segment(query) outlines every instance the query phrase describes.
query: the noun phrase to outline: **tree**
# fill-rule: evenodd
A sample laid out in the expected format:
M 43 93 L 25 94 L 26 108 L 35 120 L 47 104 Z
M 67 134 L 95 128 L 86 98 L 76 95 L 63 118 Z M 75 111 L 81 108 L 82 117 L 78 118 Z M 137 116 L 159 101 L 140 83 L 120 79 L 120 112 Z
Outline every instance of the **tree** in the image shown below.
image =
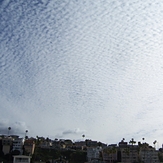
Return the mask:
M 100 142 L 98 142 L 98 146 L 101 147 L 102 145 L 102 143 Z
M 13 158 L 11 153 L 6 153 L 8 154 L 4 155 L 4 159 L 8 162 L 12 162 Z
M 20 151 L 18 150 L 14 150 L 13 152 L 12 150 L 12 155 L 20 155 Z
M 4 153 L 1 149 L 0 151 L 0 158 L 3 158 L 4 157 Z
M 156 149 L 156 145 L 157 141 L 156 140 L 152 143 L 154 144 L 154 148 Z
M 76 151 L 77 152 L 73 152 L 70 156 L 70 162 L 75 163 L 81 163 L 86 162 L 86 158 L 87 154 L 86 152 Z
M 85 135 L 83 134 L 82 136 L 84 140 L 85 136 Z
M 143 141 L 141 142 L 144 143 L 145 138 L 142 138 Z
M 27 138 L 27 134 L 28 130 L 26 130 L 25 133 L 25 140 Z
M 51 141 L 50 140 L 47 136 L 46 141 L 47 142 Z
M 135 142 L 133 138 L 132 138 L 129 143 L 133 145 L 132 146 L 137 143 L 136 142 L 136 140 Z
M 9 132 L 11 129 L 11 127 L 8 127 L 8 135 L 9 137 Z

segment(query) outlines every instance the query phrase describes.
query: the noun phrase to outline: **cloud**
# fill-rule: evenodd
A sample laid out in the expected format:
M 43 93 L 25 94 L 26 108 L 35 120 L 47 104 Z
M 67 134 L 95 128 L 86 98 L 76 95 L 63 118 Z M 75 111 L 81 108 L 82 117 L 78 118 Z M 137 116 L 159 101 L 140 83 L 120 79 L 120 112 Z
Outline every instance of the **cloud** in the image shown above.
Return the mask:
M 82 134 L 85 133 L 85 130 L 81 130 L 78 128 L 74 130 L 66 130 L 62 132 L 62 135 L 66 135 L 73 134 L 71 135 L 76 134 L 74 135 L 78 134 Z
M 11 131 L 10 129 L 9 134 L 13 135 L 12 134 L 23 136 L 25 135 L 25 131 L 27 130 L 27 126 L 26 126 L 25 122 L 21 122 L 17 121 L 13 123 L 12 123 L 8 121 L 1 121 L 0 124 L 0 134 L 8 135 L 8 127 L 11 127 Z
M 78 128 L 74 129 L 70 129 L 62 131 L 62 132 L 55 135 L 55 138 L 64 138 L 77 139 L 77 140 L 82 138 L 82 135 L 87 133 L 86 130 L 82 130 Z
M 1 112 L 0 117 L 1 121 L 0 130 L 3 133 L 7 133 L 8 125 L 12 128 L 11 133 L 24 133 L 26 129 L 30 129 L 32 135 L 55 135 L 59 133 L 58 137 L 70 137 L 77 138 L 87 131 L 87 136 L 94 139 L 109 141 L 109 135 L 114 133 L 114 140 L 130 135 L 137 133 L 137 137 L 151 133 L 150 137 L 155 136 L 152 132 L 156 125 L 161 127 L 163 113 L 162 109 L 163 103 L 162 99 L 163 91 L 163 86 L 162 82 L 163 78 L 163 59 L 162 55 L 163 17 L 162 6 L 159 0 L 152 1 L 148 0 L 144 2 L 137 0 L 128 2 L 113 0 L 108 2 L 96 1 L 91 0 L 86 2 L 80 1 L 69 2 L 65 1 L 57 2 L 50 0 L 46 3 L 39 3 L 25 1 L 19 2 L 11 1 L 2 1 L 1 14 L 0 39 L 0 108 Z M 159 138 L 161 134 L 157 132 Z M 86 130 L 79 130 L 82 128 Z

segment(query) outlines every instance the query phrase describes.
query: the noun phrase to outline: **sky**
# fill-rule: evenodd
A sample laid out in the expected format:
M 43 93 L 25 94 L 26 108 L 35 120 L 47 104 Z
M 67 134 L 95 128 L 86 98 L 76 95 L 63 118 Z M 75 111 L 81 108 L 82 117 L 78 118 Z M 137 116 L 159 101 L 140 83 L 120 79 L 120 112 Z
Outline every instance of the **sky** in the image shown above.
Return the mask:
M 28 136 L 42 136 L 52 138 L 59 138 L 75 140 L 81 140 L 84 133 L 86 139 L 90 139 L 100 141 L 106 143 L 117 143 L 124 138 L 129 142 L 133 137 L 137 142 L 143 139 L 150 144 L 157 140 L 159 147 L 163 142 L 163 45 L 163 0 L 148 0 L 144 1 L 140 0 L 111 0 L 107 1 L 101 0 L 61 0 L 31 0 L 27 1 L 21 0 L 1 0 L 0 3 L 0 134 L 7 134 L 9 125 L 12 128 L 10 134 L 24 135 L 26 130 L 28 130 Z

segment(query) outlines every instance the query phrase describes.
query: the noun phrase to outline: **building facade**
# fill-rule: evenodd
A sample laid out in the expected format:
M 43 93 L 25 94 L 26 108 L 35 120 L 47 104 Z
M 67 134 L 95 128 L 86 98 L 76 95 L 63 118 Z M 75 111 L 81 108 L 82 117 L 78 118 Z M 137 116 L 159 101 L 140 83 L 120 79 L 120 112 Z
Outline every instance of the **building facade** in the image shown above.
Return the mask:
M 20 155 L 16 155 L 12 157 L 15 157 L 13 159 L 13 163 L 30 163 L 31 157 L 30 156 Z
M 25 139 L 24 146 L 25 153 L 26 153 L 30 155 L 32 155 L 34 153 L 35 147 L 35 141 L 32 139 L 27 139 L 26 141 Z
M 24 138 L 17 138 L 13 140 L 13 147 L 12 151 L 15 151 L 16 150 L 20 152 L 20 154 L 23 154 Z
M 4 137 L 6 138 L 2 138 L 2 150 L 4 154 L 5 155 L 9 153 L 10 153 L 10 152 L 12 148 L 13 139 L 10 137 Z

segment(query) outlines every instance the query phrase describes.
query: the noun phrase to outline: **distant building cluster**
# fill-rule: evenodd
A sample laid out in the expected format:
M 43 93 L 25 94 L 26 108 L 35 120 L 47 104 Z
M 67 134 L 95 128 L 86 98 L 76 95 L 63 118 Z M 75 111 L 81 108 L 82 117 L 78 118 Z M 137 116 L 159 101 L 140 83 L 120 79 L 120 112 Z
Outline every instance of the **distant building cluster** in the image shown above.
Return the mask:
M 5 155 L 12 152 L 13 153 L 20 155 L 24 154 L 25 153 L 29 155 L 30 155 L 34 154 L 35 144 L 35 139 L 33 138 L 27 139 L 23 138 L 19 138 L 19 136 L 15 135 L 6 136 L 2 135 L 0 137 L 0 148 L 4 155 Z
M 87 149 L 87 155 L 88 163 L 111 163 L 109 162 L 116 163 L 114 162 L 119 163 L 121 162 L 126 163 L 160 163 L 159 157 L 159 153 L 161 155 L 162 153 L 154 148 L 155 147 L 150 146 L 146 143 L 138 143 L 138 145 L 133 144 L 125 142 L 122 140 L 118 145 L 116 144 L 112 144 L 107 146 L 103 148 L 102 147 L 90 148 Z
M 59 150 L 72 151 L 82 151 L 86 153 L 86 159 L 85 163 L 160 163 L 162 158 L 163 161 L 163 149 L 161 148 L 158 150 L 148 144 L 144 142 L 145 143 L 138 142 L 138 144 L 137 145 L 133 138 L 129 143 L 124 141 L 124 139 L 117 144 L 112 144 L 108 145 L 104 143 L 87 139 L 82 141 L 74 142 L 72 140 L 68 139 L 58 139 L 52 140 L 48 138 L 41 137 L 31 138 L 26 137 L 24 138 L 20 138 L 19 136 L 15 135 L 6 136 L 4 135 L 0 135 L 0 148 L 1 152 L 5 155 L 12 153 L 14 157 L 13 162 L 16 163 L 21 163 L 21 159 L 23 163 L 28 162 L 29 162 L 33 155 L 37 156 L 38 152 L 36 154 L 35 150 L 38 149 L 56 150 L 61 151 Z M 55 163 L 54 159 L 51 163 Z M 66 160 L 65 163 L 69 162 L 70 161 Z M 60 162 L 59 160 L 55 162 Z M 64 162 L 63 159 L 62 162 Z

